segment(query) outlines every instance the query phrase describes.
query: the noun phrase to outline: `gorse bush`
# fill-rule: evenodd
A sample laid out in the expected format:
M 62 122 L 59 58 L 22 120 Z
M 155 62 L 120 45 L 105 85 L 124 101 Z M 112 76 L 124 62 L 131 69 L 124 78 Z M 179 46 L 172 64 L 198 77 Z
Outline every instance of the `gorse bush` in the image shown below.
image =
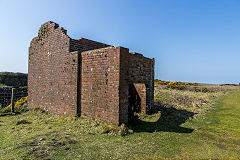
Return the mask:
M 154 82 L 154 87 L 160 87 L 162 89 L 169 89 L 186 90 L 196 92 L 201 92 L 205 93 L 212 92 L 227 92 L 232 90 L 234 86 L 235 85 L 214 85 L 206 84 L 196 83 L 182 82 L 172 81 L 172 82 L 155 79 Z
M 23 97 L 16 102 L 14 108 L 16 113 L 17 112 L 22 112 L 27 111 L 27 103 L 28 95 L 27 97 Z M 6 107 L 0 110 L 0 112 L 5 113 L 12 111 L 11 110 L 11 104 Z
M 171 81 L 166 81 L 155 79 L 154 82 L 155 84 L 160 85 L 167 85 L 171 86 L 175 84 L 181 86 L 191 86 L 189 85 L 193 86 L 197 86 L 200 84 L 196 83 L 182 82 L 178 82 L 174 81 L 170 82 Z
M 175 82 L 170 82 L 167 84 L 167 88 L 174 88 L 172 89 L 176 88 L 179 88 L 181 86 L 177 83 L 179 82 L 173 81 Z
M 166 87 L 169 88 L 173 89 L 186 90 L 187 88 L 187 86 L 196 86 L 199 84 L 195 83 L 190 83 L 180 82 L 172 81 L 174 82 L 169 82 Z
M 194 90 L 196 88 L 198 89 L 195 91 L 199 90 L 197 91 L 202 91 L 202 90 L 197 88 L 198 86 L 199 86 L 201 85 L 197 83 L 181 82 L 174 81 L 168 82 L 170 81 L 164 81 L 156 79 L 154 81 L 155 87 L 159 86 L 159 85 L 164 89 L 168 88 L 169 89 L 185 90 Z M 205 89 L 204 92 L 206 91 Z
M 166 85 L 169 83 L 168 81 L 164 81 L 156 79 L 154 81 L 155 84 Z

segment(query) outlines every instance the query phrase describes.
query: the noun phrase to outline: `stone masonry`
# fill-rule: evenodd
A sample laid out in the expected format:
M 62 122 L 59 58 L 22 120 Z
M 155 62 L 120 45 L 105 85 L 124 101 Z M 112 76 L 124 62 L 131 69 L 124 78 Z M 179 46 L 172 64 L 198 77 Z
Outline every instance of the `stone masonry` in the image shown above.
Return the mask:
M 98 119 L 115 124 L 128 123 L 128 119 L 135 112 L 147 113 L 149 109 L 153 106 L 154 100 L 154 59 L 144 57 L 143 55 L 136 53 L 129 53 L 129 49 L 121 47 L 117 47 L 82 38 L 76 40 L 69 37 L 66 30 L 60 27 L 56 23 L 49 21 L 41 26 L 37 35 L 31 42 L 29 49 L 28 100 L 28 104 L 29 108 L 42 108 L 51 113 L 62 115 L 77 115 L 91 119 Z

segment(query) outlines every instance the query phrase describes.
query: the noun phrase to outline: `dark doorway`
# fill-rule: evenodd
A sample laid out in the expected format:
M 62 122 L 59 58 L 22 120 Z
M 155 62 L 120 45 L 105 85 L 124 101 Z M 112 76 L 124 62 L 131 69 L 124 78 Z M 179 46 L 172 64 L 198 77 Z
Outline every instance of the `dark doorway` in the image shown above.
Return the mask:
M 134 85 L 135 84 L 130 84 L 129 87 L 129 100 L 128 98 L 129 103 L 128 110 L 128 114 L 129 118 L 133 117 L 135 112 L 137 113 L 141 112 L 141 99 Z

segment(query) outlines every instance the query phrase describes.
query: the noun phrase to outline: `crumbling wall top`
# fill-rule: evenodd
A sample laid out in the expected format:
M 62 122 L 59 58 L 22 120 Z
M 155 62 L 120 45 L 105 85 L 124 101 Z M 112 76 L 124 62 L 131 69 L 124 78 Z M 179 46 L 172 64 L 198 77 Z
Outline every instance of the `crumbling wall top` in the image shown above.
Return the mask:
M 59 24 L 56 23 L 51 21 L 49 21 L 45 23 L 41 25 L 41 26 L 38 33 L 38 37 L 44 36 L 46 35 L 48 31 L 58 30 L 62 32 L 63 33 L 68 36 L 67 34 L 67 30 L 66 30 L 62 27 L 59 28 Z
M 56 23 L 51 21 L 49 21 L 45 23 L 41 25 L 41 26 L 38 31 L 38 36 L 34 37 L 31 42 L 30 45 L 30 47 L 35 44 L 37 44 L 42 41 L 46 38 L 52 33 L 56 31 L 59 33 L 57 34 L 63 35 L 63 37 L 69 38 L 70 40 L 70 38 L 67 34 L 67 30 L 63 29 L 65 28 L 59 27 L 60 26 Z

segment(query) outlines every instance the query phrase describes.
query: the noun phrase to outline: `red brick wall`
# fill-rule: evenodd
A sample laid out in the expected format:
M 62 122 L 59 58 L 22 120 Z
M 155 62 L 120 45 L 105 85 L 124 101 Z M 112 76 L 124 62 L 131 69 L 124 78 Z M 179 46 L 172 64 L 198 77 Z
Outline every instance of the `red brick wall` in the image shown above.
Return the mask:
M 154 60 L 146 58 L 139 54 L 135 54 L 129 53 L 129 49 L 121 47 L 109 47 L 105 48 L 83 52 L 81 53 L 82 59 L 81 80 L 81 99 L 81 116 L 86 117 L 93 119 L 100 119 L 109 122 L 118 124 L 121 123 L 128 123 L 129 113 L 129 85 L 132 84 L 135 86 L 137 92 L 141 99 L 141 112 L 146 113 L 148 109 L 150 109 L 153 104 L 153 81 L 154 77 L 153 72 Z
M 38 36 L 33 39 L 30 45 L 29 50 L 29 77 L 28 75 L 29 83 L 28 82 L 29 90 L 29 108 L 36 108 L 38 107 L 43 108 L 51 113 L 74 115 L 78 114 L 80 111 L 80 99 L 78 99 L 78 94 L 81 94 L 81 87 L 77 87 L 79 83 L 80 78 L 81 66 L 81 56 L 80 52 L 109 46 L 105 44 L 97 42 L 82 38 L 78 40 L 71 39 L 67 34 L 67 31 L 62 28 L 59 28 L 58 24 L 51 22 L 47 22 L 40 27 L 39 31 Z M 78 50 L 79 52 L 73 52 Z
M 38 37 L 35 37 L 32 41 L 29 50 L 29 75 L 28 79 L 29 95 L 29 108 L 35 108 L 40 107 L 52 113 L 74 115 L 76 114 L 93 119 L 98 119 L 117 124 L 128 122 L 129 114 L 129 85 L 134 86 L 141 99 L 141 111 L 146 112 L 153 104 L 154 60 L 141 56 L 143 55 L 129 53 L 128 48 L 118 47 L 114 47 L 101 43 L 82 38 L 78 40 L 74 40 L 67 36 L 66 31 L 55 23 L 51 22 L 47 22 L 41 26 Z
M 135 53 L 136 54 L 130 54 L 129 63 L 130 64 L 129 69 L 129 74 L 130 80 L 128 80 L 132 83 L 141 83 L 145 84 L 146 87 L 146 94 L 142 93 L 138 93 L 141 95 L 147 95 L 143 97 L 142 98 L 144 103 L 146 103 L 146 111 L 142 110 L 142 112 L 148 112 L 148 111 L 154 104 L 154 59 L 144 57 L 143 55 Z M 145 92 L 145 91 L 141 89 L 143 87 L 139 86 L 140 87 L 140 88 L 136 90 L 140 91 Z M 137 87 L 139 87 L 138 86 L 134 86 Z
M 120 67 L 120 79 L 119 96 L 120 101 L 119 105 L 119 109 L 120 123 L 128 123 L 128 107 L 129 103 L 128 99 L 129 97 L 129 49 L 121 47 Z
M 81 38 L 77 40 L 75 39 L 71 39 L 70 42 L 70 49 L 71 53 L 73 51 L 79 51 L 81 52 L 91 50 L 102 48 L 108 47 L 111 46 L 103 43 L 102 43 L 90 40 L 83 38 Z
M 109 122 L 119 124 L 119 75 L 120 53 L 120 47 L 109 47 L 107 48 L 99 49 L 90 51 L 82 52 L 82 58 L 81 81 L 81 116 L 86 117 L 93 119 L 100 119 Z
M 147 97 L 146 92 L 146 85 L 143 83 L 135 83 L 133 84 L 136 89 L 136 90 L 138 94 L 141 99 L 141 105 L 139 106 L 140 108 L 140 112 L 145 113 L 146 113 L 147 105 L 147 101 L 146 103 L 147 98 L 145 97 Z
M 67 114 L 69 115 L 77 113 L 77 91 L 78 61 L 78 54 L 70 54 L 69 49 L 70 38 L 66 34 L 66 30 L 59 28 L 57 24 L 51 22 L 47 22 L 41 26 L 38 37 L 35 37 L 32 41 L 29 50 L 29 64 L 28 85 L 29 89 L 28 93 L 29 97 L 28 103 L 30 108 L 35 108 L 39 107 L 43 108 L 51 113 L 63 114 Z
M 121 82 L 119 82 L 124 84 L 120 87 L 121 92 L 123 92 L 120 99 L 122 99 L 124 103 L 123 106 L 127 105 L 126 101 L 127 101 L 127 90 L 129 90 L 129 84 L 133 84 L 140 97 L 141 101 L 141 112 L 143 113 L 147 113 L 150 108 L 154 105 L 154 59 L 147 58 L 140 54 L 136 53 L 130 53 L 129 54 L 127 50 L 125 50 L 123 55 L 124 55 L 122 59 L 121 60 L 121 66 L 124 66 L 121 70 Z M 123 111 L 122 115 L 126 115 L 127 114 Z M 122 107 L 125 109 L 126 111 L 126 107 Z M 122 118 L 125 119 L 127 118 Z

